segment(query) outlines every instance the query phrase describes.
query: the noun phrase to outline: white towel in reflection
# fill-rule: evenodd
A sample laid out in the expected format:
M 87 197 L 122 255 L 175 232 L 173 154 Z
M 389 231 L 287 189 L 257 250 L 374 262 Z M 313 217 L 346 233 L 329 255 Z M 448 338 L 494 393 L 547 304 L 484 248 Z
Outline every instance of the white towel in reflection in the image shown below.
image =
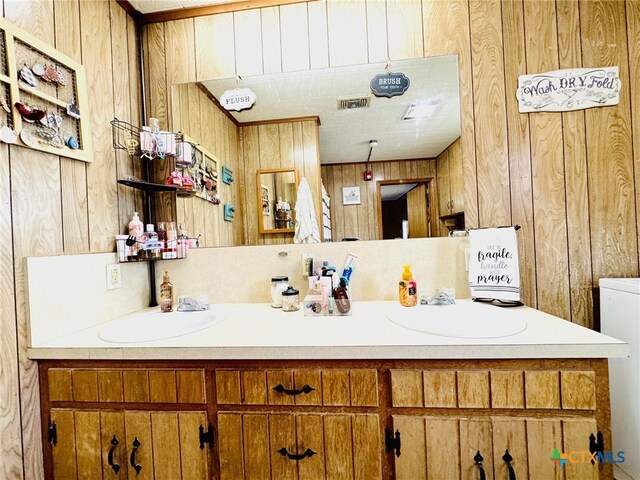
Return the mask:
M 473 229 L 469 231 L 470 241 L 469 272 L 469 282 L 472 297 L 494 299 L 509 301 L 520 301 L 520 284 L 516 230 L 513 226 L 504 228 L 495 228 Z
M 295 206 L 295 226 L 294 243 L 320 243 L 320 238 L 318 224 L 316 218 L 312 195 L 309 185 L 304 176 L 300 181 L 297 193 L 297 198 Z

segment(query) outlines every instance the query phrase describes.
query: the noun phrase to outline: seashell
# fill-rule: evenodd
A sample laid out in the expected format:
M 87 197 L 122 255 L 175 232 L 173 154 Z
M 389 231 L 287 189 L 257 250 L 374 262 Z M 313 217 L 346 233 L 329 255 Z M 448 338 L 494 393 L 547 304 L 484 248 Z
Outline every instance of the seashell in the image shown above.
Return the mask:
M 3 126 L 0 130 L 0 141 L 5 143 L 12 144 L 16 143 L 18 138 L 18 133 L 14 130 L 7 126 Z
M 63 71 L 57 70 L 57 82 L 59 85 L 66 86 L 68 83 L 67 77 L 65 73 Z
M 35 75 L 40 76 L 44 75 L 45 71 L 45 69 L 43 65 L 38 63 L 36 63 L 32 66 L 31 70 Z
M 35 87 L 36 87 L 38 83 L 35 77 L 32 72 L 28 67 L 24 66 L 23 66 L 20 71 L 20 78 L 26 83 L 30 86 Z
M 23 129 L 20 133 L 20 138 L 23 143 L 28 146 L 32 148 L 36 148 L 37 144 L 36 142 L 28 131 Z
M 5 96 L 1 95 L 0 96 L 0 105 L 6 112 L 10 114 L 11 112 L 11 110 L 9 106 Z
M 41 78 L 45 81 L 49 83 L 56 83 L 58 80 L 58 73 L 57 69 L 53 66 L 51 65 L 47 65 L 43 74 Z
M 79 144 L 76 138 L 72 136 L 71 136 L 66 139 L 65 143 L 69 148 L 73 149 L 77 149 L 79 148 Z
M 23 119 L 30 123 L 40 120 L 45 117 L 46 113 L 44 111 L 37 109 L 33 109 L 19 102 L 15 102 L 15 106 L 19 112 Z
M 66 110 L 68 115 L 76 119 L 80 119 L 81 118 L 80 111 L 76 103 L 72 103 L 67 105 L 67 109 Z

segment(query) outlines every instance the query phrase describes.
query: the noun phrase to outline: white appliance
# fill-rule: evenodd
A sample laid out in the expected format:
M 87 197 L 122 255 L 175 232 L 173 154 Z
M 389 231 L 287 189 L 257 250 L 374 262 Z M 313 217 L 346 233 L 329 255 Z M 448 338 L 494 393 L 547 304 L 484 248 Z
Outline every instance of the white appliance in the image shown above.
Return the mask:
M 600 279 L 601 327 L 602 333 L 625 341 L 629 344 L 630 352 L 629 358 L 609 358 L 609 370 L 612 423 L 612 442 L 610 447 L 613 452 L 624 451 L 625 462 L 615 465 L 614 474 L 616 480 L 640 480 L 640 279 L 622 278 Z

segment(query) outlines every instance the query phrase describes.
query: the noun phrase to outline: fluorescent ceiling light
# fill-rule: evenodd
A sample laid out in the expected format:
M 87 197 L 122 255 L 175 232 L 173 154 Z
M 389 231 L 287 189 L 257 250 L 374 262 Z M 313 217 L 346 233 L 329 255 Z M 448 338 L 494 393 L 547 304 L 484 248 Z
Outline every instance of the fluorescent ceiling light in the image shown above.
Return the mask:
M 403 117 L 403 120 L 407 120 L 421 118 L 425 118 L 431 116 L 436 111 L 440 104 L 440 99 L 431 99 L 431 100 L 415 102 L 411 103 Z

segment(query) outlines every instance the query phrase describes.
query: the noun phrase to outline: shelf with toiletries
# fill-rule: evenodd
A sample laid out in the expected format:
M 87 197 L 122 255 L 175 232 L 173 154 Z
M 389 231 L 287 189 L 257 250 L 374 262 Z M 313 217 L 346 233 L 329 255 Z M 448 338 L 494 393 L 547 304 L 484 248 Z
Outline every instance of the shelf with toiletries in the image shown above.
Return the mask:
M 175 162 L 176 170 L 170 174 L 170 179 L 175 179 L 176 185 L 183 187 L 177 191 L 178 196 L 183 197 L 188 197 L 195 196 L 216 205 L 220 204 L 220 200 L 218 192 L 218 167 L 219 163 L 217 157 L 208 151 L 201 145 L 197 143 L 192 139 L 185 135 L 183 138 L 181 154 L 176 157 Z

